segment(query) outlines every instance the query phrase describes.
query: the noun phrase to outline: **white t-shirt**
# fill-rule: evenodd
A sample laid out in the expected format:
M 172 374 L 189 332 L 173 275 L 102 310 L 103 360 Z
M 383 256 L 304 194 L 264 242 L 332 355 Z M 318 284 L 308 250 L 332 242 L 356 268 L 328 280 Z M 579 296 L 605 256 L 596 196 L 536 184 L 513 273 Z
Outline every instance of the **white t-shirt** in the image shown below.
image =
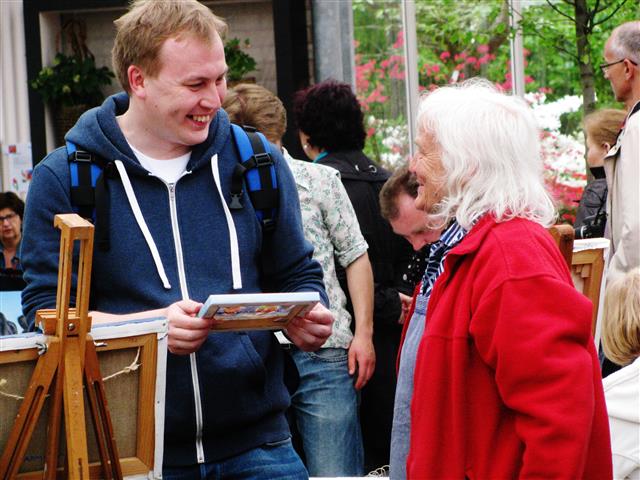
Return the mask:
M 141 165 L 151 173 L 168 183 L 174 183 L 181 177 L 185 170 L 191 155 L 191 152 L 176 158 L 170 159 L 156 159 L 148 156 L 136 149 L 130 144 L 129 145 L 139 161 Z

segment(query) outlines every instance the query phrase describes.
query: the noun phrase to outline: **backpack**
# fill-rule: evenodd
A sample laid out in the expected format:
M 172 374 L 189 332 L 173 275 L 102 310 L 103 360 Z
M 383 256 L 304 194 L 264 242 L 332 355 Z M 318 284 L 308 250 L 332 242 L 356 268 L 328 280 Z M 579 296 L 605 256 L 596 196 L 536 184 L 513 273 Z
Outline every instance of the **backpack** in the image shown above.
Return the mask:
M 269 151 L 269 144 L 265 137 L 253 127 L 231 124 L 232 137 L 240 160 L 234 169 L 231 185 L 231 199 L 228 206 L 231 210 L 244 208 L 241 201 L 245 185 L 249 196 L 264 233 L 271 233 L 275 228 L 279 202 L 278 186 L 275 165 Z M 109 250 L 108 197 L 106 193 L 106 178 L 113 176 L 115 169 L 113 163 L 86 151 L 78 150 L 75 144 L 67 140 L 66 145 L 71 178 L 71 202 L 76 213 L 93 222 L 96 227 L 95 236 L 98 247 L 105 251 Z

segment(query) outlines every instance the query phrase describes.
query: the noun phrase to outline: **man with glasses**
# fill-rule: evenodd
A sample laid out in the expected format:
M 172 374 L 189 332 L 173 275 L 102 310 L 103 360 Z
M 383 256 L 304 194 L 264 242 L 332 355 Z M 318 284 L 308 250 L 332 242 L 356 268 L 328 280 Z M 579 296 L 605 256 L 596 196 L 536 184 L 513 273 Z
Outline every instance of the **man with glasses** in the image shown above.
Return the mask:
M 623 24 L 614 29 L 604 48 L 604 64 L 599 66 L 609 81 L 617 100 L 624 103 L 628 113 L 616 143 L 609 151 L 605 159 L 605 169 L 608 187 L 607 207 L 608 217 L 606 236 L 611 240 L 611 255 L 608 277 L 609 281 L 640 265 L 640 192 L 638 185 L 640 178 L 640 114 L 636 114 L 640 108 L 640 29 L 640 21 L 631 21 Z

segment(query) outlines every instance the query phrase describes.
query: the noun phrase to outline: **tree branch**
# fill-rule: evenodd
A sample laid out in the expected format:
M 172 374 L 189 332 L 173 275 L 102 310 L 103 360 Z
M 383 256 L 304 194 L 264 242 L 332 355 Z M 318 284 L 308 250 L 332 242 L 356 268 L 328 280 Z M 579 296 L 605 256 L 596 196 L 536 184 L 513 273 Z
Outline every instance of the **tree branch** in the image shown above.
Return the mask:
M 551 0 L 546 0 L 546 3 L 555 11 L 562 16 L 568 19 L 572 22 L 575 22 L 575 19 L 562 11 L 551 2 Z M 573 3 L 571 3 L 566 0 L 564 0 L 567 4 L 573 5 Z
M 603 23 L 604 23 L 617 13 L 617 12 L 628 1 L 626 0 L 622 0 L 622 2 L 608 15 L 604 18 L 600 20 L 597 23 L 595 20 L 595 16 L 594 14 L 594 18 L 593 27 L 594 27 Z M 604 11 L 607 7 L 605 7 L 600 11 Z M 598 13 L 600 12 L 596 12 L 594 13 Z
M 579 63 L 580 61 L 579 56 L 563 47 L 559 42 L 557 42 L 550 38 L 544 35 L 539 31 L 535 31 L 535 35 L 539 36 L 541 39 L 547 41 L 557 49 L 563 52 L 573 59 Z

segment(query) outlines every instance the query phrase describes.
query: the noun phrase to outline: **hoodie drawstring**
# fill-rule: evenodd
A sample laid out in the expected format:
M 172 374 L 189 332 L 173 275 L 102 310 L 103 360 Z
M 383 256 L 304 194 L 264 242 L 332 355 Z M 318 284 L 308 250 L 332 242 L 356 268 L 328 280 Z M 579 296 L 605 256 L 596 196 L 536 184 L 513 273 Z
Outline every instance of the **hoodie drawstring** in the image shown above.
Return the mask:
M 218 167 L 218 156 L 216 153 L 211 159 L 211 167 L 213 176 L 221 200 L 228 226 L 231 255 L 231 261 L 233 285 L 233 289 L 237 290 L 242 288 L 242 281 L 240 268 L 239 251 L 236 229 L 233 219 L 224 197 L 221 186 Z
M 115 164 L 121 178 L 126 195 L 130 205 L 139 227 L 146 241 L 153 258 L 158 273 L 165 289 L 171 289 L 171 286 L 166 275 L 157 247 L 145 221 L 140 208 L 129 178 L 123 163 L 119 160 L 115 160 Z

